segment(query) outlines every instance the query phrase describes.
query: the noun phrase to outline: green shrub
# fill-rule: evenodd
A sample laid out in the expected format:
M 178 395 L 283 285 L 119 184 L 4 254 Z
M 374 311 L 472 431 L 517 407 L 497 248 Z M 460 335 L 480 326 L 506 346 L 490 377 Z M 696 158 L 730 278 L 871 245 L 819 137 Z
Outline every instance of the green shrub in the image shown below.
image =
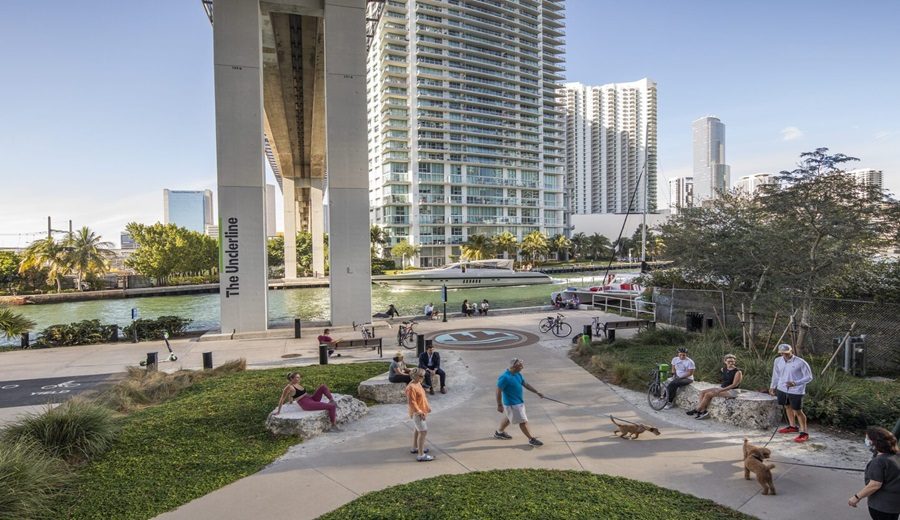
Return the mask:
M 39 347 L 47 347 L 70 346 L 101 343 L 109 341 L 115 326 L 101 324 L 99 320 L 85 320 L 68 324 L 59 324 L 48 327 L 39 333 L 39 337 L 35 343 Z
M 696 520 L 715 519 L 724 520 L 753 518 L 716 503 L 646 483 L 624 478 L 593 474 L 588 472 L 528 469 L 475 472 L 429 478 L 369 493 L 323 516 L 319 520 L 376 519 L 453 519 L 523 518 L 544 519 L 663 519 Z
M 100 405 L 78 398 L 74 398 L 58 406 L 38 414 L 28 415 L 6 427 L 1 435 L 6 442 L 27 441 L 33 442 L 40 446 L 51 455 L 72 463 L 83 463 L 105 452 L 115 440 L 119 428 L 111 410 Z
M 133 338 L 136 328 L 138 340 L 156 340 L 163 339 L 163 334 L 167 331 L 170 337 L 176 337 L 184 335 L 187 327 L 192 321 L 191 319 L 183 318 L 175 316 L 162 316 L 155 319 L 137 319 L 122 330 L 126 338 Z
M 63 491 L 63 486 L 71 480 L 71 472 L 64 462 L 51 456 L 32 442 L 24 441 L 0 443 L 0 509 L 0 520 L 13 520 L 52 517 L 53 507 Z

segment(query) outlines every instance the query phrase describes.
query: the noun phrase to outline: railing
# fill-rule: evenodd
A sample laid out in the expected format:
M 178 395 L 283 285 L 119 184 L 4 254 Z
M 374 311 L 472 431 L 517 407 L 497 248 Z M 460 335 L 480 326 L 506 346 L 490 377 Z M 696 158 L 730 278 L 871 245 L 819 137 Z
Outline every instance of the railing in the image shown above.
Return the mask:
M 635 297 L 627 296 L 616 296 L 597 294 L 592 294 L 592 305 L 594 309 L 601 309 L 605 312 L 610 312 L 624 316 L 633 317 L 640 319 L 647 319 L 656 323 L 656 304 L 652 302 L 647 302 Z

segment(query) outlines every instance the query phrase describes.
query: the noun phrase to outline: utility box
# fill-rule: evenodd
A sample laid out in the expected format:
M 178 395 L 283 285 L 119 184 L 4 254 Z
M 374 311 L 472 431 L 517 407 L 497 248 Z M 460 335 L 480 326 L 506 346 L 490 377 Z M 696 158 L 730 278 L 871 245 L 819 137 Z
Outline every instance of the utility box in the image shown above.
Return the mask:
M 703 330 L 704 322 L 704 314 L 700 312 L 693 311 L 685 312 L 685 328 L 687 332 L 700 332 Z
M 859 336 L 850 336 L 847 340 L 844 350 L 844 371 L 849 374 L 857 376 L 866 376 L 866 364 L 867 360 L 866 351 L 866 335 Z

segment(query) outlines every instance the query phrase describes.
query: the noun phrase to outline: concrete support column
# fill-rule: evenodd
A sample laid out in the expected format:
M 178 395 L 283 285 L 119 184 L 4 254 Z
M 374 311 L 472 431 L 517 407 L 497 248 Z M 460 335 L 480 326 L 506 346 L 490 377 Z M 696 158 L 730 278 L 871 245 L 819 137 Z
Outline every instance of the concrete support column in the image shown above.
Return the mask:
M 365 322 L 371 319 L 371 275 L 368 214 L 369 210 L 367 161 L 365 35 L 365 0 L 324 0 L 325 14 L 324 26 L 325 30 L 326 158 L 329 194 L 329 242 L 331 318 L 332 325 L 347 325 L 354 321 Z
M 284 214 L 284 264 L 285 268 L 284 279 L 297 279 L 297 254 L 296 245 L 297 223 L 295 185 L 295 179 L 283 176 L 282 181 L 284 202 L 283 206 Z
M 324 226 L 323 198 L 322 179 L 312 179 L 310 187 L 310 225 L 312 245 L 312 269 L 315 277 L 324 277 L 325 271 Z
M 214 0 L 215 23 L 214 28 L 214 67 L 217 161 L 217 177 L 220 237 L 220 311 L 222 332 L 263 331 L 267 329 L 267 268 L 265 214 L 265 190 L 263 152 L 262 62 L 261 56 L 260 13 L 258 1 L 234 0 Z

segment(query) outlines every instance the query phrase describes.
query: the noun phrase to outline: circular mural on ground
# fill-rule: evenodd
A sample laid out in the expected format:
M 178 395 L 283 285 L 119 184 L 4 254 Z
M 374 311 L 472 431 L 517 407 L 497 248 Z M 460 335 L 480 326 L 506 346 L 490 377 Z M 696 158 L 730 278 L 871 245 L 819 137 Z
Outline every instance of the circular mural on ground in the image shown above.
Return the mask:
M 534 344 L 540 339 L 534 334 L 522 331 L 507 329 L 497 329 L 493 328 L 483 329 L 469 328 L 471 329 L 459 329 L 429 334 L 427 338 L 433 341 L 435 346 L 439 348 L 466 350 L 486 350 L 514 348 Z

